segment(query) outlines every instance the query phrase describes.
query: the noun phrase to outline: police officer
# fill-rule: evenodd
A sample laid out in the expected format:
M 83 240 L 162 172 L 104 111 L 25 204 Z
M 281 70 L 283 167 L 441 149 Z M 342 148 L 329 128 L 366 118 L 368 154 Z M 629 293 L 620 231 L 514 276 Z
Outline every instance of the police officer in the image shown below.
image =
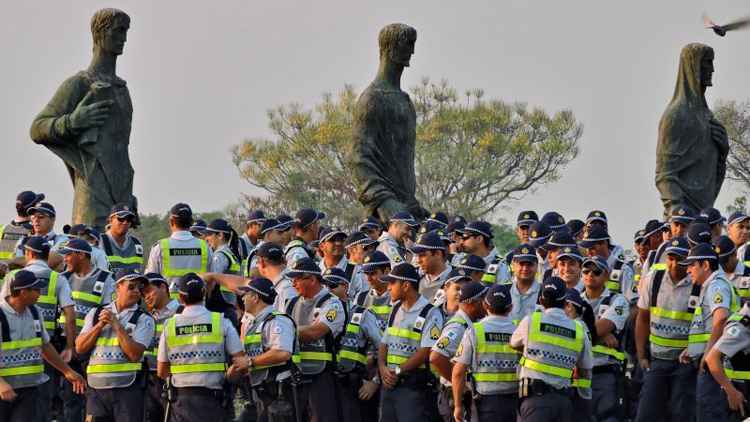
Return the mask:
M 443 288 L 438 291 L 431 303 L 435 307 L 439 309 L 445 319 L 449 319 L 458 312 L 459 308 L 462 286 L 467 283 L 472 281 L 465 270 L 461 269 L 452 269 L 446 278 Z
M 249 277 L 254 276 L 253 271 L 257 269 L 257 262 L 258 258 L 256 252 L 264 243 L 283 244 L 281 230 L 287 226 L 272 218 L 268 218 L 262 223 L 260 231 L 260 237 L 254 247 L 250 252 L 245 263 L 246 271 L 244 274 Z
M 182 311 L 168 319 L 164 325 L 158 348 L 157 362 L 157 372 L 160 378 L 170 381 L 172 388 L 168 405 L 169 420 L 176 421 L 211 420 L 222 421 L 227 410 L 228 392 L 224 387 L 226 378 L 237 378 L 248 369 L 248 362 L 237 332 L 229 321 L 219 313 L 210 311 L 203 305 L 206 287 L 202 279 L 194 273 L 189 273 L 181 277 L 177 285 L 180 303 L 185 307 Z M 231 366 L 227 370 L 227 362 L 232 362 Z
M 68 366 L 50 343 L 50 339 L 39 311 L 35 306 L 40 296 L 44 281 L 29 270 L 20 270 L 12 274 L 9 282 L 9 293 L 0 300 L 0 358 L 3 363 L 0 373 L 0 421 L 25 422 L 37 420 L 40 408 L 38 387 L 49 380 L 44 370 L 43 360 L 62 373 L 73 386 L 76 394 L 83 394 L 85 389 L 85 381 L 80 375 Z
M 695 219 L 695 212 L 692 208 L 685 206 L 680 206 L 672 211 L 671 215 L 665 225 L 665 232 L 662 233 L 663 237 L 663 241 L 656 250 L 652 260 L 650 262 L 650 270 L 660 269 L 664 269 L 666 260 L 665 251 L 669 246 L 671 238 L 680 237 L 686 237 L 688 227 Z
M 379 384 L 373 381 L 368 373 L 368 355 L 371 350 L 377 350 L 381 341 L 382 333 L 378 325 L 378 320 L 374 313 L 366 308 L 353 304 L 349 308 L 347 292 L 348 281 L 340 268 L 333 267 L 326 270 L 323 274 L 323 283 L 343 302 L 347 315 L 347 323 L 346 328 L 338 340 L 335 373 L 343 421 L 360 421 L 373 418 L 365 413 L 365 401 L 371 399 L 379 388 Z
M 750 330 L 750 305 L 745 304 L 739 311 L 730 316 L 721 336 L 714 344 L 707 354 L 705 360 L 713 377 L 721 387 L 721 394 L 717 397 L 711 397 L 713 413 L 720 418 L 715 420 L 737 421 L 744 420 L 748 413 L 746 405 L 746 399 L 748 392 L 747 383 L 750 378 Z
M 382 226 L 379 220 L 372 216 L 370 216 L 362 220 L 362 221 L 358 227 L 358 230 L 364 233 L 373 240 L 377 241 L 382 233 Z
M 453 265 L 454 269 L 463 269 L 469 277 L 474 281 L 481 281 L 483 276 L 484 276 L 487 265 L 483 259 L 475 255 L 469 254 L 465 254 L 459 262 Z M 511 251 L 508 256 L 512 256 L 513 251 Z
M 454 357 L 465 332 L 470 325 L 484 316 L 483 298 L 489 287 L 479 282 L 468 281 L 463 283 L 460 288 L 460 301 L 457 312 L 446 321 L 439 338 L 432 347 L 430 355 L 430 363 L 432 367 L 436 368 L 440 378 L 437 403 L 439 412 L 444 421 L 449 422 L 453 421 L 454 407 L 454 397 L 451 387 L 453 365 L 451 361 Z
M 104 251 L 97 246 L 99 241 L 99 234 L 94 229 L 82 224 L 72 225 L 68 233 L 68 237 L 71 239 L 76 238 L 86 241 L 90 245 L 91 249 L 90 259 L 93 266 L 105 270 L 109 270 L 109 264 Z M 93 243 L 91 239 L 95 239 Z
M 301 258 L 293 263 L 288 275 L 293 280 L 293 284 L 299 295 L 287 303 L 286 313 L 297 323 L 300 348 L 300 369 L 303 375 L 303 384 L 300 391 L 299 408 L 312 422 L 331 421 L 340 421 L 341 417 L 335 400 L 330 399 L 335 396 L 336 389 L 333 374 L 334 367 L 335 339 L 343 332 L 345 324 L 345 310 L 341 301 L 322 285 L 320 268 L 311 258 Z
M 641 266 L 640 277 L 638 281 L 640 285 L 640 280 L 644 279 L 648 273 L 653 269 L 652 266 L 654 263 L 656 252 L 662 242 L 662 223 L 657 220 L 649 220 L 646 224 L 643 230 L 644 232 L 643 237 L 644 239 L 642 244 L 646 252 L 646 257 Z
M 547 251 L 546 257 L 547 267 L 545 272 L 542 276 L 542 280 L 543 280 L 553 275 L 560 275 L 557 271 L 557 265 L 558 255 L 565 249 L 571 250 L 577 247 L 576 241 L 565 229 L 560 231 L 554 232 L 543 248 Z
M 138 303 L 141 298 L 141 290 L 147 281 L 144 276 L 129 270 L 122 270 L 117 276 L 116 299 L 108 305 L 92 309 L 87 315 L 83 328 L 76 340 L 76 352 L 81 355 L 90 353 L 87 369 L 88 384 L 86 408 L 87 420 L 98 421 L 133 422 L 142 421 L 144 413 L 144 386 L 145 388 L 143 353 L 150 344 L 155 331 L 153 318 L 139 309 Z
M 346 233 L 336 228 L 327 229 L 321 230 L 320 241 L 320 249 L 322 253 L 322 258 L 319 263 L 321 272 L 325 272 L 328 268 L 339 268 L 344 272 L 349 289 L 347 293 L 349 298 L 352 299 L 361 292 L 367 290 L 367 283 L 363 274 L 357 264 L 350 262 L 346 255 L 345 245 L 345 241 L 347 237 Z
M 532 224 L 530 228 L 529 240 L 528 245 L 532 246 L 535 250 L 538 258 L 538 267 L 536 274 L 538 281 L 542 282 L 542 277 L 549 267 L 546 258 L 547 252 L 545 247 L 553 232 L 547 224 L 541 221 Z
M 621 385 L 625 362 L 625 356 L 621 339 L 629 313 L 629 303 L 622 294 L 610 292 L 606 286 L 606 282 L 609 278 L 609 266 L 603 258 L 597 256 L 588 258 L 583 262 L 583 281 L 586 289 L 581 293 L 581 297 L 590 305 L 596 318 L 596 328 L 594 333 L 597 339 L 596 343 L 593 347 L 592 410 L 597 421 L 615 422 L 621 419 L 620 399 L 622 389 Z
M 513 306 L 510 316 L 514 322 L 518 322 L 535 310 L 537 302 L 541 289 L 541 284 L 537 282 L 536 273 L 538 266 L 538 256 L 534 247 L 528 244 L 522 244 L 513 250 L 513 262 L 512 260 L 513 276 L 510 289 Z
M 539 221 L 538 215 L 535 211 L 531 210 L 525 210 L 527 211 L 522 211 L 518 214 L 515 233 L 519 243 L 523 244 L 529 242 L 529 237 L 531 225 Z
M 17 195 L 15 207 L 16 207 L 16 217 L 9 223 L 4 225 L 0 225 L 0 263 L 7 265 L 15 257 L 16 245 L 21 238 L 29 235 L 32 227 L 28 210 L 46 197 L 41 193 L 37 194 L 31 191 L 23 191 Z M 2 272 L 0 276 L 4 276 L 7 270 L 7 266 Z
M 110 271 L 115 273 L 121 269 L 130 269 L 138 271 L 142 270 L 144 263 L 143 257 L 144 253 L 143 246 L 140 240 L 130 232 L 137 217 L 134 211 L 127 204 L 117 204 L 112 207 L 109 217 L 109 222 L 107 230 L 101 237 L 100 246 L 104 251 L 110 266 Z
M 661 420 L 667 413 L 671 414 L 672 420 L 693 420 L 695 413 L 695 393 L 696 371 L 692 365 L 679 363 L 679 356 L 688 345 L 688 334 L 693 316 L 689 307 L 692 285 L 683 262 L 689 252 L 687 240 L 683 237 L 675 237 L 665 249 L 666 268 L 652 271 L 642 280 L 636 320 L 636 345 L 639 364 L 644 371 L 643 385 L 638 405 L 636 422 Z
M 585 229 L 586 225 L 584 221 L 576 219 L 572 219 L 565 222 L 568 229 L 569 234 L 577 241 L 581 240 L 584 234 Z
M 736 252 L 736 247 L 731 239 L 727 236 L 721 236 L 716 239 L 715 244 L 720 266 L 724 272 L 726 277 L 734 286 L 743 304 L 750 299 L 750 268 L 746 267 L 738 258 Z
M 466 253 L 476 255 L 484 259 L 487 267 L 484 275 L 482 281 L 489 284 L 497 282 L 503 283 L 510 279 L 508 267 L 504 261 L 504 257 L 500 255 L 492 243 L 493 236 L 492 227 L 489 223 L 482 221 L 475 221 L 468 224 L 463 230 L 462 245 Z
M 625 264 L 625 260 L 623 254 L 617 255 L 614 254 L 615 250 L 610 243 L 610 237 L 606 229 L 596 224 L 589 229 L 583 239 L 578 243 L 582 248 L 586 249 L 588 257 L 599 256 L 607 260 L 610 267 L 609 275 L 610 279 L 607 283 L 607 288 L 614 293 L 622 293 L 630 301 L 635 302 L 638 297 L 638 286 L 634 284 L 633 277 L 633 271 L 631 267 Z
M 724 277 L 724 273 L 719 268 L 718 257 L 713 246 L 705 242 L 692 247 L 688 256 L 685 261 L 693 286 L 690 306 L 694 307 L 693 316 L 688 339 L 688 348 L 680 355 L 680 361 L 686 364 L 697 363 L 699 371 L 696 387 L 696 421 L 713 421 L 719 415 L 715 414 L 713 404 L 716 398 L 721 396 L 720 386 L 706 369 L 703 364 L 704 353 L 711 348 L 721 335 L 727 320 L 732 312 L 739 310 L 738 299 L 735 295 L 731 283 Z M 699 293 L 696 298 L 694 293 L 697 287 Z
M 406 244 L 411 239 L 413 231 L 419 226 L 410 213 L 403 211 L 394 214 L 388 221 L 387 230 L 383 232 L 378 240 L 379 244 L 377 250 L 382 252 L 390 259 L 392 267 L 402 262 L 407 262 Z
M 147 310 L 154 319 L 155 323 L 155 331 L 152 339 L 144 354 L 149 370 L 148 374 L 145 400 L 146 422 L 164 422 L 164 404 L 162 397 L 164 382 L 157 374 L 157 356 L 158 346 L 166 320 L 182 310 L 181 306 L 178 301 L 170 298 L 168 282 L 163 276 L 157 273 L 146 273 L 145 276 L 148 281 L 142 293 Z
M 584 284 L 582 280 L 582 264 L 584 260 L 577 246 L 566 246 L 557 251 L 555 272 L 565 283 L 567 288 L 571 288 L 580 292 L 584 290 Z
M 253 210 L 248 215 L 245 222 L 246 226 L 245 230 L 241 237 L 242 242 L 245 246 L 244 249 L 249 252 L 256 247 L 261 236 L 261 227 L 266 218 L 265 213 L 261 210 Z M 243 258 L 247 258 L 246 254 Z
M 515 349 L 523 352 L 519 374 L 520 382 L 520 403 L 518 421 L 572 421 L 572 407 L 570 387 L 575 374 L 579 379 L 590 379 L 592 366 L 591 343 L 581 322 L 570 319 L 564 311 L 566 289 L 563 281 L 557 277 L 551 277 L 543 283 L 540 302 L 544 310 L 535 311 L 520 322 L 510 341 L 510 345 Z
M 727 221 L 727 234 L 734 243 L 737 248 L 737 253 L 739 260 L 743 262 L 746 266 L 750 266 L 750 249 L 746 246 L 750 240 L 750 216 L 748 216 L 743 212 L 739 211 L 731 214 Z
M 190 272 L 203 273 L 207 272 L 212 261 L 212 253 L 206 241 L 193 237 L 188 230 L 192 222 L 193 215 L 190 206 L 184 203 L 177 203 L 170 210 L 169 224 L 171 233 L 170 237 L 162 239 L 153 246 L 150 251 L 146 272 L 152 272 L 161 274 L 170 282 L 170 291 L 173 298 L 177 297 L 177 284 L 182 276 Z
M 293 402 L 291 394 L 290 378 L 293 367 L 292 356 L 295 351 L 296 337 L 296 326 L 289 316 L 275 310 L 274 304 L 276 292 L 271 281 L 265 278 L 256 277 L 247 285 L 239 288 L 247 317 L 242 328 L 242 339 L 247 357 L 247 363 L 250 373 L 249 381 L 256 410 L 256 421 L 269 421 L 269 406 L 275 399 L 285 399 L 289 402 Z M 279 385 L 284 380 L 280 396 Z M 246 420 L 241 416 L 238 420 Z
M 603 211 L 599 210 L 592 210 L 588 215 L 586 221 L 586 230 L 587 230 L 594 226 L 599 226 L 608 232 L 608 220 L 606 215 Z M 610 240 L 610 255 L 619 256 L 624 254 L 624 249 L 619 245 L 615 244 L 611 238 Z
M 390 315 L 387 328 L 378 352 L 379 371 L 382 383 L 380 417 L 381 422 L 397 421 L 404 422 L 431 420 L 436 416 L 436 399 L 434 395 L 435 381 L 429 369 L 429 358 L 430 350 L 436 343 L 440 336 L 443 318 L 440 312 L 418 293 L 419 276 L 416 269 L 410 264 L 402 263 L 393 267 L 391 272 L 381 278 L 388 281 L 391 299 L 395 304 Z
M 392 304 L 391 297 L 388 290 L 388 282 L 381 279 L 391 271 L 390 261 L 386 255 L 379 251 L 373 251 L 365 257 L 362 270 L 366 277 L 370 288 L 367 292 L 362 292 L 355 297 L 354 304 L 355 305 L 372 311 L 377 318 L 379 327 L 382 333 L 386 329 L 388 318 L 392 308 Z
M 470 372 L 473 406 L 470 413 L 477 422 L 514 422 L 516 418 L 518 381 L 517 370 L 519 357 L 518 352 L 512 349 L 509 344 L 510 338 L 516 327 L 508 315 L 512 307 L 512 301 L 508 285 L 495 284 L 490 286 L 482 301 L 483 306 L 487 316 L 469 326 L 462 338 L 455 355 L 452 376 L 453 400 L 454 404 L 453 415 L 455 421 L 469 420 L 463 400 L 466 382 L 466 374 Z
M 315 254 L 309 245 L 312 242 L 318 240 L 318 236 L 320 228 L 320 213 L 313 209 L 305 208 L 298 211 L 293 222 L 293 226 L 294 237 L 285 247 L 286 264 L 290 266 L 295 262 L 300 259 L 305 257 L 315 259 Z
M 344 242 L 347 258 L 352 263 L 361 266 L 367 254 L 375 250 L 378 244 L 377 240 L 374 240 L 362 231 L 353 231 Z
M 213 255 L 211 267 L 212 271 L 242 276 L 239 245 L 239 236 L 226 220 L 222 219 L 214 219 L 207 225 L 205 239 L 211 248 Z M 232 291 L 226 288 L 221 288 L 220 290 L 225 302 L 231 305 L 237 305 L 237 297 Z
M 711 207 L 705 209 L 700 211 L 700 217 L 704 218 L 706 222 L 710 226 L 712 237 L 712 243 L 716 241 L 718 238 L 724 234 L 724 223 L 726 222 L 726 218 L 722 216 L 722 215 L 718 209 Z
M 415 244 L 410 248 L 415 257 L 421 273 L 419 284 L 419 293 L 429 301 L 432 302 L 436 294 L 443 286 L 447 277 L 451 270 L 451 266 L 446 262 L 446 249 L 443 241 L 437 231 L 431 231 L 420 236 Z
M 58 234 L 53 231 L 54 227 L 56 215 L 55 208 L 50 204 L 46 202 L 41 202 L 30 208 L 29 213 L 31 217 L 32 229 L 33 235 L 43 237 L 50 246 L 50 256 L 48 261 L 51 268 L 56 268 L 61 264 L 62 260 L 57 251 L 62 243 L 68 240 L 67 235 Z M 25 252 L 23 246 L 28 237 L 23 237 L 18 242 L 16 246 L 16 257 L 23 257 Z

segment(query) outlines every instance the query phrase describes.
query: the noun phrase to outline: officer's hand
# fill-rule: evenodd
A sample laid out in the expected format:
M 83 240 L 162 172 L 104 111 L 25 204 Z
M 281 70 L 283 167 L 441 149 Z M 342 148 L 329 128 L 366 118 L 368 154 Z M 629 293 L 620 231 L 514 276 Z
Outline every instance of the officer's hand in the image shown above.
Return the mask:
M 732 411 L 740 412 L 743 417 L 745 417 L 745 411 L 744 407 L 745 399 L 744 395 L 732 385 L 727 389 L 725 389 L 729 406 Z
M 248 369 L 246 365 L 244 367 L 235 363 L 230 366 L 227 370 L 226 374 L 226 378 L 232 382 L 236 382 L 243 376 L 247 374 Z
M 3 401 L 7 401 L 9 402 L 14 400 L 18 397 L 15 392 L 11 386 L 5 380 L 0 383 L 0 397 Z
M 76 372 L 70 369 L 64 376 L 71 384 L 75 393 L 81 395 L 85 393 L 86 386 L 86 382 L 82 376 Z
M 103 309 L 100 314 L 99 316 L 99 320 L 98 324 L 101 324 L 102 327 L 113 323 L 113 320 L 116 320 L 113 316 L 112 312 L 108 309 Z
M 70 115 L 70 122 L 73 129 L 83 130 L 93 127 L 98 127 L 104 124 L 109 116 L 111 108 L 115 101 L 111 100 L 105 100 L 87 104 L 93 94 L 90 91 L 78 104 L 76 108 Z
M 681 353 L 679 357 L 679 362 L 683 364 L 688 364 L 692 363 L 692 359 L 688 354 L 688 350 L 686 349 L 684 349 Z
M 619 343 L 616 337 L 610 333 L 609 333 L 602 339 L 605 345 L 610 348 L 618 348 L 619 344 Z
M 69 363 L 71 361 L 73 354 L 73 350 L 70 348 L 66 348 L 60 352 L 60 356 L 61 358 L 65 363 Z
M 396 373 L 385 365 L 381 365 L 380 370 L 381 380 L 385 388 L 390 389 L 394 388 L 398 381 L 398 377 Z
M 464 420 L 464 415 L 463 408 L 459 405 L 458 405 L 454 407 L 454 410 L 453 417 L 456 422 L 463 422 Z
M 359 391 L 358 395 L 360 400 L 367 400 L 371 399 L 378 390 L 380 386 L 374 382 L 367 380 L 365 380 L 362 385 Z
M 643 358 L 639 358 L 638 360 L 640 365 L 642 369 L 646 370 L 650 369 L 650 363 L 649 359 Z

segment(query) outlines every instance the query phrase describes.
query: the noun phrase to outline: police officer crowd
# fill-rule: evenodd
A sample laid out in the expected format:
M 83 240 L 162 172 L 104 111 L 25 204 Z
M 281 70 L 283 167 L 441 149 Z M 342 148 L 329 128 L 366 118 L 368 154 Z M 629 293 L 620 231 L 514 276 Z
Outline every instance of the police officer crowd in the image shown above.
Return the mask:
M 40 194 L 25 190 L 16 197 L 16 219 L 0 228 L 0 272 L 4 273 L 0 303 L 0 421 L 152 421 L 315 421 L 319 422 L 504 421 L 739 421 L 746 418 L 750 354 L 750 217 L 737 211 L 725 219 L 718 210 L 673 209 L 667 221 L 651 220 L 636 232 L 629 253 L 609 235 L 607 215 L 599 209 L 581 219 L 566 220 L 557 212 L 520 211 L 516 226 L 518 246 L 502 253 L 495 247 L 492 224 L 437 212 L 421 223 L 403 211 L 382 222 L 370 216 L 350 232 L 325 225 L 326 215 L 311 208 L 272 217 L 259 210 L 249 213 L 239 233 L 223 218 L 207 222 L 195 218 L 189 204 L 177 203 L 169 211 L 169 235 L 146 250 L 132 231 L 139 217 L 126 205 L 114 205 L 105 230 L 80 224 L 55 233 L 55 207 Z

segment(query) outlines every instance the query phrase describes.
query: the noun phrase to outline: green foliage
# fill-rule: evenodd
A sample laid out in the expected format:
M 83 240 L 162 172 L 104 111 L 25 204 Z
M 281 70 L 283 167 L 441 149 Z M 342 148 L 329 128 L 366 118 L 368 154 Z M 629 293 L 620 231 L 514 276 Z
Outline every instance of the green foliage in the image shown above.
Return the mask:
M 425 209 L 463 215 L 469 219 L 489 218 L 502 206 L 541 185 L 558 180 L 562 169 L 577 156 L 582 127 L 569 109 L 550 115 L 538 108 L 531 109 L 521 103 L 510 104 L 497 100 L 483 100 L 483 90 L 466 91 L 466 100 L 459 102 L 456 92 L 445 80 L 435 85 L 426 78 L 410 91 L 417 114 L 416 164 L 417 196 Z M 328 213 L 330 224 L 352 229 L 364 215 L 352 177 L 351 140 L 352 117 L 357 95 L 351 86 L 346 86 L 336 97 L 326 93 L 321 103 L 310 110 L 296 104 L 278 107 L 267 112 L 273 139 L 247 139 L 232 149 L 233 161 L 246 181 L 266 192 L 263 196 L 245 196 L 243 205 L 248 209 L 261 208 L 270 213 L 293 212 L 303 207 L 313 207 Z
M 726 211 L 727 215 L 737 212 L 747 213 L 747 198 L 743 196 L 734 198 L 734 202 L 726 207 Z
M 504 221 L 499 224 L 493 224 L 493 242 L 495 246 L 501 253 L 505 253 L 518 246 L 519 244 L 514 228 L 508 225 Z
M 750 192 L 750 101 L 743 102 L 729 101 L 718 101 L 714 108 L 714 115 L 724 126 L 727 132 L 730 147 L 727 162 L 727 169 L 726 178 L 740 182 L 745 192 Z

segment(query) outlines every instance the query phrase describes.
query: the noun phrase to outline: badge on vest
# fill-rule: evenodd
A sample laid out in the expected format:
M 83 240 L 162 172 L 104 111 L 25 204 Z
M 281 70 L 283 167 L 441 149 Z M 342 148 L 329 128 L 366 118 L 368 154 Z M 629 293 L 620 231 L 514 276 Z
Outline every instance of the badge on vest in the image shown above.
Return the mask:
M 688 304 L 689 308 L 693 309 L 697 308 L 699 301 L 699 297 L 697 296 L 690 296 Z
M 611 273 L 610 278 L 611 280 L 616 281 L 620 281 L 621 277 L 621 274 L 622 270 L 613 270 Z
M 423 327 L 425 322 L 425 318 L 421 317 L 418 317 L 415 321 L 414 326 L 415 330 L 421 331 Z
M 362 313 L 356 313 L 352 315 L 351 322 L 353 324 L 357 324 L 358 326 L 361 322 L 362 317 Z
M 125 330 L 128 334 L 132 334 L 135 329 L 135 324 L 129 322 L 125 324 Z
M 136 244 L 135 247 L 135 253 L 138 255 L 143 255 L 143 246 L 138 244 Z
M 93 288 L 93 292 L 101 294 L 103 291 L 104 282 L 98 281 L 96 283 L 95 281 Z
M 33 324 L 35 332 L 40 333 L 42 330 L 41 324 L 40 320 L 36 320 L 36 318 L 33 322 Z
M 494 274 L 497 272 L 498 268 L 498 264 L 490 264 L 487 268 L 486 273 L 493 274 Z

